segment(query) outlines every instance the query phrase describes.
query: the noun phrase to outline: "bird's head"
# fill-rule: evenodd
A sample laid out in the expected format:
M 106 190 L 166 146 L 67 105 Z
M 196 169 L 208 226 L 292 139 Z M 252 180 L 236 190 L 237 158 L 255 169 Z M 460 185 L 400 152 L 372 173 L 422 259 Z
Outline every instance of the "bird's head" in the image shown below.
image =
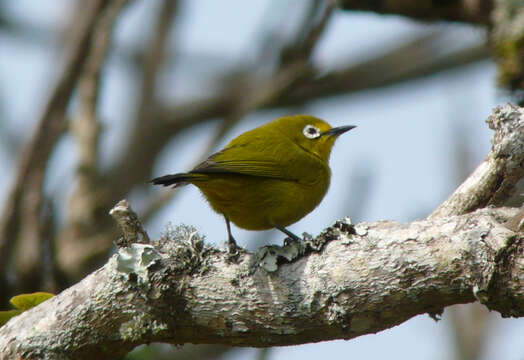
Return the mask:
M 276 120 L 276 124 L 281 132 L 288 137 L 301 148 L 327 162 L 329 161 L 331 150 L 338 136 L 356 127 L 352 125 L 347 126 L 333 127 L 323 120 L 309 115 L 294 115 L 292 116 L 286 116 Z

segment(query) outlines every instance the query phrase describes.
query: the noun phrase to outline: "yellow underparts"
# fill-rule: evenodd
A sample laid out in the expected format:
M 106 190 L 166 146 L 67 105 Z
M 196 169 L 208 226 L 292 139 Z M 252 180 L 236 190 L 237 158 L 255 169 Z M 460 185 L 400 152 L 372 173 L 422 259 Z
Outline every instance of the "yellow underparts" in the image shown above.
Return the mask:
M 271 178 L 234 174 L 220 174 L 200 175 L 191 182 L 200 189 L 216 212 L 223 214 L 239 227 L 249 230 L 265 230 L 273 228 L 277 225 L 287 226 L 296 222 L 314 209 L 321 201 L 328 189 L 330 174 L 328 169 L 308 178 L 308 181 L 291 181 Z

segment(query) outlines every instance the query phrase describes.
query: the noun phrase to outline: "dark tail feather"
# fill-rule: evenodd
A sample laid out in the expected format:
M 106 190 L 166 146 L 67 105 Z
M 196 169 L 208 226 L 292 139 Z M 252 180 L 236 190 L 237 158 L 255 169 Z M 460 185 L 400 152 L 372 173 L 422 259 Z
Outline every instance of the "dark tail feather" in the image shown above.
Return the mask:
M 179 174 L 175 174 L 167 175 L 155 178 L 149 181 L 149 182 L 154 184 L 155 185 L 160 185 L 167 186 L 174 185 L 173 188 L 180 186 L 187 185 L 188 181 L 192 179 L 192 175 L 185 173 L 177 173 Z

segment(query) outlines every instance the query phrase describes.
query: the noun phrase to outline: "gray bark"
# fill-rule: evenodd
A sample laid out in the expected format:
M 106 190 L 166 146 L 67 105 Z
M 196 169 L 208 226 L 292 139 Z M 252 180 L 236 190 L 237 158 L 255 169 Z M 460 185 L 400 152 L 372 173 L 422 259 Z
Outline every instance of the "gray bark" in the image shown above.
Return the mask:
M 447 305 L 477 301 L 505 316 L 524 317 L 524 208 L 490 208 L 510 196 L 524 169 L 524 113 L 521 107 L 506 105 L 495 110 L 487 121 L 495 131 L 492 150 L 484 162 L 454 194 L 427 219 L 406 224 L 386 221 L 353 225 L 344 220 L 335 223 L 316 238 L 307 240 L 301 245 L 291 244 L 278 253 L 271 247 L 255 253 L 241 252 L 237 258 L 204 244 L 203 239 L 190 227 L 178 228 L 154 243 L 148 243 L 148 237 L 126 202 L 119 203 L 111 212 L 123 230 L 125 240 L 118 242 L 119 250 L 103 267 L 55 297 L 11 320 L 0 329 L 0 358 L 63 359 L 112 359 L 125 353 L 137 345 L 157 341 L 175 344 L 206 343 L 261 347 L 298 344 L 335 339 L 348 339 L 393 327 L 419 314 L 427 313 L 436 318 Z M 271 257 L 279 265 L 273 267 Z
M 79 283 L 37 307 L 13 319 L 0 329 L 0 353 L 2 357 L 86 359 L 96 354 L 98 359 L 109 359 L 126 352 L 139 344 L 157 341 L 175 344 L 192 343 L 219 343 L 240 346 L 265 346 L 298 344 L 336 339 L 348 339 L 390 328 L 422 313 L 439 314 L 446 305 L 478 301 L 505 316 L 524 316 L 524 237 L 502 224 L 517 215 L 517 208 L 481 209 L 466 215 L 413 222 L 408 224 L 385 221 L 352 225 L 339 221 L 316 239 L 324 244 L 322 251 L 305 254 L 293 262 L 280 265 L 278 272 L 270 273 L 262 268 L 253 266 L 256 262 L 254 253 L 241 253 L 237 263 L 231 262 L 226 253 L 204 245 L 201 237 L 187 228 L 179 229 L 166 239 L 152 245 L 135 244 L 119 250 L 104 267 L 94 272 Z

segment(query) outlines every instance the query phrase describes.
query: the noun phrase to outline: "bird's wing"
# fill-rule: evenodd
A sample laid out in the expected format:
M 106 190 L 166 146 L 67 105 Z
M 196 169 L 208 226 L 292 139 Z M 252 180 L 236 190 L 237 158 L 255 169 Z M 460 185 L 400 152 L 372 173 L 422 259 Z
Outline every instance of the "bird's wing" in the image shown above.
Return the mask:
M 267 139 L 256 138 L 252 138 L 245 142 L 232 142 L 224 149 L 212 155 L 205 161 L 193 169 L 190 173 L 202 173 L 206 174 L 217 173 L 230 173 L 289 180 L 294 181 L 299 180 L 296 171 L 293 171 L 296 167 L 311 166 L 310 162 L 316 162 L 312 158 L 301 149 L 290 142 L 281 142 L 278 144 L 268 144 Z

